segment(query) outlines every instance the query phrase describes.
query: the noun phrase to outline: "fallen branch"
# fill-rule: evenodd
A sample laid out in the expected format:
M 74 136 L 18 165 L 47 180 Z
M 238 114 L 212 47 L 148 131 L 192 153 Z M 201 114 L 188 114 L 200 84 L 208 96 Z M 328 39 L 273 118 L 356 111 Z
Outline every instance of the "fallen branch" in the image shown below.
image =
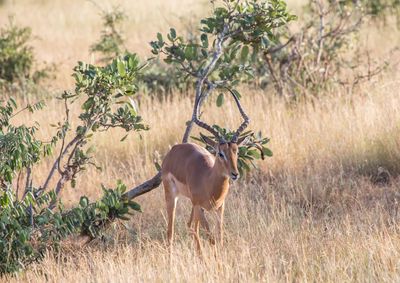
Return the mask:
M 157 174 L 150 179 L 139 185 L 133 188 L 124 194 L 123 193 L 123 197 L 129 200 L 130 200 L 146 193 L 160 186 L 161 182 L 162 182 L 161 177 L 162 174 L 160 170 Z M 187 125 L 184 136 L 182 142 L 183 143 L 187 143 L 189 135 L 193 126 L 194 121 L 193 118 L 192 119 Z
M 146 193 L 160 186 L 162 180 L 161 179 L 161 171 L 155 175 L 155 176 L 143 183 L 127 192 L 123 195 L 123 197 L 130 200 Z

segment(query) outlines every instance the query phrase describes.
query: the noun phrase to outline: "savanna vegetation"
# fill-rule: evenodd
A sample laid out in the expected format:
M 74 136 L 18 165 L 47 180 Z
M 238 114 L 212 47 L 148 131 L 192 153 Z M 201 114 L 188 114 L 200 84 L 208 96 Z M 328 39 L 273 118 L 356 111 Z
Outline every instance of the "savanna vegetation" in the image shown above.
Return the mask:
M 292 0 L 286 1 L 117 1 L 23 1 L 19 3 L 5 0 L 0 3 L 0 273 L 4 282 L 31 281 L 125 282 L 130 281 L 363 281 L 398 281 L 400 276 L 399 185 L 400 161 L 399 33 L 400 2 L 396 0 L 356 1 Z M 190 211 L 190 204 L 184 201 L 178 205 L 175 247 L 171 255 L 166 244 L 166 219 L 163 191 L 160 185 L 159 165 L 172 144 L 189 141 L 204 144 L 207 133 L 197 127 L 199 113 L 222 138 L 230 139 L 243 119 L 236 107 L 238 99 L 251 120 L 246 143 L 239 151 L 240 180 L 232 184 L 226 203 L 225 244 L 222 249 L 203 240 L 203 254 L 199 258 L 186 224 Z

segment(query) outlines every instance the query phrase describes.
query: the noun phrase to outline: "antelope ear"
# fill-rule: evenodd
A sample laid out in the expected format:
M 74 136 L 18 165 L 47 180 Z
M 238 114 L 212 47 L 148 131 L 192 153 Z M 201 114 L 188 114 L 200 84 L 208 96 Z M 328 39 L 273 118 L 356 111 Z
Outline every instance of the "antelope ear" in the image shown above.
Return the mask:
M 249 140 L 249 136 L 243 136 L 239 138 L 237 142 L 237 144 L 238 146 L 242 146 L 247 144 Z
M 217 142 L 216 142 L 210 138 L 204 135 L 202 135 L 202 138 L 206 143 L 207 144 L 213 147 L 214 148 L 216 148 L 217 144 Z

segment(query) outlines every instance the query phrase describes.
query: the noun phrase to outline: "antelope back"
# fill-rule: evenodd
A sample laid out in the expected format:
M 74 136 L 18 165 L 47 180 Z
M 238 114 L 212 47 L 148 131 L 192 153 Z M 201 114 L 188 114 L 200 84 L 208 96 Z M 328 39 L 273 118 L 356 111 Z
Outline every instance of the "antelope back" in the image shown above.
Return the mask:
M 188 180 L 194 176 L 191 175 L 199 175 L 207 174 L 213 168 L 215 160 L 214 156 L 201 146 L 194 144 L 188 143 L 184 143 L 173 146 L 164 159 L 162 165 L 162 174 L 164 175 L 170 173 L 180 182 L 187 185 Z

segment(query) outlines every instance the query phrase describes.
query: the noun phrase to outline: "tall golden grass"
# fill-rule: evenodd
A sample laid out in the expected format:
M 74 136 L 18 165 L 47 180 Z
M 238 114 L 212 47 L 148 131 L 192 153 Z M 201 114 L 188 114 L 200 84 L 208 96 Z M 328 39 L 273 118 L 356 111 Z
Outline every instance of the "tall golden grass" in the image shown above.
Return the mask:
M 62 0 L 28 0 L 18 1 L 6 0 L 4 6 L 0 8 L 0 27 L 8 23 L 8 17 L 12 16 L 17 24 L 31 27 L 36 38 L 33 42 L 36 52 L 38 63 L 45 62 L 57 64 L 58 76 L 57 82 L 52 84 L 53 87 L 68 88 L 73 82 L 70 74 L 77 61 L 96 62 L 96 55 L 89 52 L 89 46 L 98 40 L 102 27 L 101 10 L 110 11 L 117 6 L 126 13 L 127 18 L 122 27 L 126 41 L 126 45 L 130 51 L 135 52 L 142 56 L 150 56 L 149 42 L 154 39 L 158 31 L 168 31 L 170 26 L 180 26 L 184 30 L 190 29 L 191 25 L 203 16 L 208 8 L 208 0 L 164 1 L 158 0 L 154 1 L 104 0 L 97 1 L 81 0 L 73 0 L 66 2 Z
M 226 243 L 223 249 L 216 249 L 204 241 L 204 258 L 198 258 L 185 224 L 189 215 L 189 204 L 185 199 L 178 203 L 176 245 L 171 257 L 165 243 L 166 219 L 162 188 L 157 189 L 139 198 L 144 213 L 136 213 L 129 222 L 116 223 L 108 230 L 104 239 L 95 241 L 84 247 L 77 247 L 75 240 L 65 244 L 61 254 L 49 253 L 42 262 L 29 267 L 27 271 L 1 279 L 8 282 L 26 281 L 31 282 L 163 282 L 167 281 L 216 282 L 226 281 L 305 282 L 311 281 L 334 282 L 395 282 L 400 280 L 399 180 L 400 166 L 400 74 L 398 64 L 370 82 L 366 83 L 351 96 L 339 93 L 317 100 L 294 105 L 265 91 L 243 88 L 243 106 L 252 117 L 251 128 L 262 131 L 271 138 L 270 146 L 274 153 L 273 157 L 258 163 L 258 170 L 233 185 L 227 199 L 225 231 Z M 174 95 L 161 101 L 147 97 L 141 97 L 139 111 L 151 129 L 140 138 L 134 132 L 124 143 L 117 142 L 125 133 L 119 132 L 97 136 L 93 142 L 97 149 L 97 161 L 104 169 L 100 172 L 90 168 L 78 181 L 77 188 L 66 188 L 62 196 L 67 206 L 77 201 L 83 193 L 95 199 L 99 194 L 101 182 L 111 187 L 117 178 L 132 186 L 136 185 L 155 173 L 154 160 L 160 160 L 172 145 L 179 142 L 191 111 L 192 99 L 183 95 Z M 97 37 L 101 22 L 91 3 L 76 1 L 41 1 L 11 2 L 0 8 L 0 25 L 4 20 L 4 15 L 14 11 L 17 22 L 29 25 L 42 38 L 35 43 L 38 58 L 65 64 L 58 72 L 58 78 L 53 87 L 72 87 L 67 75 L 77 59 L 90 59 L 88 47 Z M 178 23 L 180 16 L 188 17 L 188 11 L 193 11 L 195 17 L 206 11 L 205 1 L 121 1 L 121 5 L 132 14 L 128 29 L 129 44 L 145 55 L 145 44 L 157 30 L 166 30 L 171 21 Z M 49 136 L 56 131 L 47 125 L 62 118 L 63 106 L 54 99 L 48 99 L 48 110 L 38 112 L 33 116 L 20 117 L 18 121 L 29 123 L 35 120 L 42 124 L 40 135 Z M 216 107 L 214 101 L 209 101 L 203 119 L 234 128 L 240 121 L 232 101 L 226 101 L 223 108 Z M 385 31 L 368 30 L 371 53 L 378 56 L 400 43 L 399 32 L 386 27 Z M 373 180 L 379 166 L 387 169 L 391 175 L 391 184 L 376 185 Z M 36 168 L 35 180 L 39 184 L 43 181 L 51 160 Z M 300 2 L 290 1 L 297 10 Z M 384 42 L 389 36 L 395 40 Z M 99 5 L 110 5 L 106 0 Z M 79 109 L 72 109 L 71 113 L 77 113 Z

